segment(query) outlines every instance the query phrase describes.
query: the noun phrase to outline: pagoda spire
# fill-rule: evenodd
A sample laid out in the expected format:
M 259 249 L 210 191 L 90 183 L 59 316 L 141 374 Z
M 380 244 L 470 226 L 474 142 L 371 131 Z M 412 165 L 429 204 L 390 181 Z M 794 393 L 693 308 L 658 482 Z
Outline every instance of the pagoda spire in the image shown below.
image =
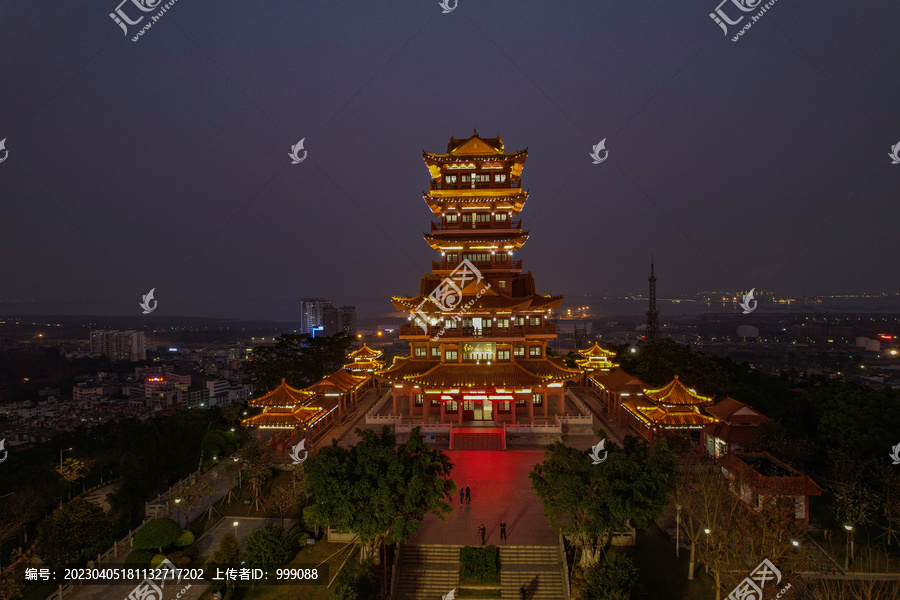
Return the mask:
M 653 256 L 651 253 L 651 273 L 648 279 L 649 283 L 649 309 L 647 312 L 647 340 L 650 341 L 659 338 L 659 324 L 657 307 L 656 302 L 656 278 L 654 270 L 654 263 Z

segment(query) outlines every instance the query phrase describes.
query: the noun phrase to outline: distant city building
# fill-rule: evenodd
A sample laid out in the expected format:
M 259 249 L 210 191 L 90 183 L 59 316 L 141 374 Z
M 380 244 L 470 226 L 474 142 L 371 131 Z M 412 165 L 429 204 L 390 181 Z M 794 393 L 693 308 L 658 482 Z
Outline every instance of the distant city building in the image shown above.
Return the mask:
M 319 298 L 309 298 L 301 300 L 301 333 L 312 335 L 317 337 L 334 335 L 343 331 L 351 336 L 356 337 L 356 309 L 352 306 L 342 306 L 336 309 L 330 301 Z
M 319 298 L 306 298 L 301 301 L 301 333 L 313 335 L 324 330 L 325 313 L 326 309 L 333 308 L 332 302 Z
M 117 361 L 127 360 L 134 362 L 146 360 L 146 354 L 145 333 L 133 330 L 93 330 L 91 334 L 91 354 L 106 355 L 110 360 Z
M 651 273 L 648 279 L 649 283 L 649 309 L 646 314 L 647 316 L 647 326 L 646 339 L 649 341 L 659 338 L 659 316 L 657 308 L 656 287 L 656 278 L 654 270 L 654 264 L 651 256 Z

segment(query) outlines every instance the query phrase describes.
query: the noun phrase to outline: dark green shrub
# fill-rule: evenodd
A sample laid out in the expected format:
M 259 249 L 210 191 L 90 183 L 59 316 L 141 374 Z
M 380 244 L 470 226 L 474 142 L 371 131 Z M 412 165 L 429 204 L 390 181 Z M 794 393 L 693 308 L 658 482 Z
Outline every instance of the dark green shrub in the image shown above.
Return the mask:
M 460 549 L 460 561 L 462 572 L 461 579 L 493 580 L 499 578 L 500 562 L 500 555 L 499 548 L 495 546 L 472 547 L 467 546 Z
M 182 536 L 182 530 L 180 526 L 172 520 L 167 518 L 153 519 L 141 527 L 134 535 L 132 541 L 133 547 L 141 549 L 156 549 L 162 552 L 162 549 L 171 545 Z
M 585 575 L 586 581 L 578 600 L 626 600 L 631 597 L 631 593 L 638 576 L 638 570 L 628 556 L 622 555 L 614 555 L 599 563 L 588 568 Z
M 192 545 L 195 541 L 195 537 L 193 533 L 188 530 L 184 530 L 180 537 L 175 541 L 175 546 L 179 548 L 185 548 Z
M 193 559 L 198 559 L 200 551 L 196 546 L 192 546 L 184 550 L 184 555 L 189 557 Z
M 331 596 L 331 600 L 382 600 L 383 596 L 382 586 L 378 579 L 373 561 L 370 559 L 360 564 L 354 561 L 349 561 L 339 575 Z
M 287 533 L 281 527 L 274 523 L 270 523 L 250 533 L 243 552 L 252 566 L 259 566 L 272 568 L 281 566 L 291 561 L 297 551 L 295 544 Z

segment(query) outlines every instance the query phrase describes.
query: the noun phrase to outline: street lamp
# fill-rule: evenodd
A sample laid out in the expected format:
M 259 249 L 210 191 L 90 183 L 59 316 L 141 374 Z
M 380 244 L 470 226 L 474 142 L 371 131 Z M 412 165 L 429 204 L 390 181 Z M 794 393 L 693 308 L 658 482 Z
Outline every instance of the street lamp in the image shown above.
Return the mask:
M 71 448 L 64 449 L 60 449 L 60 472 L 62 472 L 63 464 L 63 454 L 64 452 L 73 450 L 73 448 L 69 447 Z
M 800 542 L 797 540 L 791 540 L 791 542 L 794 547 L 798 547 L 800 546 Z
M 849 570 L 849 565 L 851 538 L 852 533 L 853 529 L 853 525 L 846 522 L 843 526 L 847 532 L 847 545 L 845 551 L 845 571 Z

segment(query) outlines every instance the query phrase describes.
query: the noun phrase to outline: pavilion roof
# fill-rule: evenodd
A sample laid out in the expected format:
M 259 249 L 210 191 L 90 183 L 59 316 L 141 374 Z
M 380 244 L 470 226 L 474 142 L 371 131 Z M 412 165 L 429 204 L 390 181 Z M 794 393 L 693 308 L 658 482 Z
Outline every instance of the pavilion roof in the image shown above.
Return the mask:
M 299 405 L 305 404 L 316 394 L 311 391 L 302 390 L 288 386 L 283 378 L 280 385 L 260 398 L 252 399 L 248 401 L 248 406 L 259 407 L 283 407 L 287 408 Z
M 761 453 L 728 453 L 718 459 L 719 465 L 755 491 L 763 495 L 820 495 L 824 490 L 819 486 L 808 476 L 800 472 L 766 452 Z
M 642 393 L 647 386 L 643 381 L 620 368 L 618 368 L 609 373 L 594 373 L 588 376 L 599 385 L 613 393 Z
M 707 408 L 706 412 L 715 416 L 721 420 L 733 425 L 749 425 L 772 421 L 769 418 L 747 405 L 731 397 L 728 397 L 723 400 Z
M 292 408 L 277 407 L 273 408 L 266 408 L 263 413 L 241 420 L 243 426 L 250 427 L 273 428 L 293 428 L 306 426 L 327 411 L 324 407 L 314 405 L 312 406 L 296 406 Z
M 644 390 L 644 395 L 648 398 L 652 399 L 655 403 L 673 406 L 707 405 L 713 403 L 713 397 L 703 396 L 688 388 L 680 381 L 677 373 L 673 380 L 664 387 L 657 389 L 648 389 Z
M 317 382 L 307 387 L 304 391 L 310 391 L 319 394 L 327 394 L 332 393 L 342 394 L 352 390 L 364 384 L 370 377 L 366 375 L 354 375 L 342 368 L 333 373 L 324 377 Z
M 441 363 L 437 361 L 404 359 L 396 359 L 391 368 L 376 373 L 380 376 L 390 380 L 426 386 L 447 388 L 500 386 L 517 387 L 536 386 L 573 379 L 582 373 L 577 370 L 572 370 L 548 358 L 523 360 L 511 362 L 495 362 L 491 364 L 453 363 Z
M 383 351 L 370 348 L 364 343 L 362 347 L 347 354 L 348 358 L 361 359 L 366 359 L 377 358 L 383 354 Z
M 602 348 L 596 341 L 593 346 L 585 350 L 580 351 L 576 351 L 576 353 L 589 358 L 614 358 L 616 354 L 615 352 Z
M 386 361 L 371 359 L 357 359 L 357 360 L 344 366 L 345 368 L 355 372 L 363 371 L 370 372 L 382 369 Z
M 673 406 L 660 406 L 644 397 L 635 397 L 622 403 L 622 407 L 637 418 L 646 424 L 664 429 L 700 429 L 709 424 L 717 422 L 717 418 L 700 413 L 696 407 Z

